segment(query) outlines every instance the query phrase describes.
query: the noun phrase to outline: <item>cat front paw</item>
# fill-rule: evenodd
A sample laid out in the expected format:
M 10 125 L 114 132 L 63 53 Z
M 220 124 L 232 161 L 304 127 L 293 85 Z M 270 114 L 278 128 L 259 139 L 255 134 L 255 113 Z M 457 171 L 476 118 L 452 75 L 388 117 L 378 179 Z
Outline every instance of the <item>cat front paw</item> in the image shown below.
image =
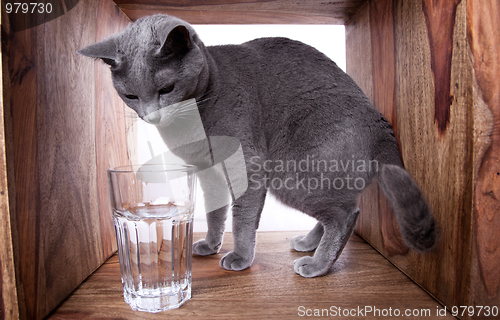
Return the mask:
M 219 252 L 221 246 L 220 242 L 218 245 L 212 246 L 204 239 L 200 239 L 202 240 L 196 241 L 193 245 L 193 253 L 197 255 L 204 256 L 215 254 Z
M 294 271 L 298 274 L 304 277 L 308 277 L 309 278 L 324 275 L 328 271 L 330 266 L 317 262 L 314 258 L 309 256 L 305 256 L 294 261 Z
M 294 237 L 290 240 L 290 246 L 295 250 L 301 252 L 307 252 L 314 251 L 317 247 L 319 244 L 319 240 L 318 243 L 312 242 L 308 242 L 306 236 L 304 235 L 299 235 Z
M 230 252 L 224 256 L 220 261 L 220 266 L 225 269 L 227 270 L 234 271 L 239 271 L 243 270 L 247 268 L 252 264 L 253 258 L 248 258 L 242 257 L 234 252 Z

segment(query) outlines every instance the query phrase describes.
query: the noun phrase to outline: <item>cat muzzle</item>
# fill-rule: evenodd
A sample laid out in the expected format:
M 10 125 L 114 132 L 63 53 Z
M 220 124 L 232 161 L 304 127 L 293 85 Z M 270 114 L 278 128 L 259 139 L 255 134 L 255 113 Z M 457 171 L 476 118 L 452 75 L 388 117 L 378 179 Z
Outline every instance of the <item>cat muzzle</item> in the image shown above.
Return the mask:
M 155 124 L 153 125 L 160 124 L 160 123 L 162 119 L 161 113 L 159 111 L 155 111 L 155 112 L 150 113 L 143 117 L 143 120 L 151 124 Z

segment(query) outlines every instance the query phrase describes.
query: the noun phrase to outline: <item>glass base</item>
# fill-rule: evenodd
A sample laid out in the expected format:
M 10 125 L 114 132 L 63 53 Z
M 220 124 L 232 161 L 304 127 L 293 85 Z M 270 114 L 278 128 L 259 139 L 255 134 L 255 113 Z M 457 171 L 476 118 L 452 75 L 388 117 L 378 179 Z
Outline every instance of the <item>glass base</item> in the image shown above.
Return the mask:
M 167 310 L 178 308 L 185 302 L 191 298 L 191 286 L 189 285 L 184 290 L 180 290 L 175 293 L 166 293 L 150 292 L 146 294 L 141 294 L 137 292 L 128 292 L 124 289 L 124 299 L 134 311 L 141 311 L 155 313 Z

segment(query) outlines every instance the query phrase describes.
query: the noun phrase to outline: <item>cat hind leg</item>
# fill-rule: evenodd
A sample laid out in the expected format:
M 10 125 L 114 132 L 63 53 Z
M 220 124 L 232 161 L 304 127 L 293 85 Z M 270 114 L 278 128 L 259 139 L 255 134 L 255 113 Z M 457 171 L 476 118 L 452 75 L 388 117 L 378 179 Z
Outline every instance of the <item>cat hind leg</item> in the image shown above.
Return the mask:
M 360 212 L 358 208 L 348 213 L 341 208 L 335 207 L 334 217 L 338 218 L 323 221 L 324 232 L 320 242 L 315 252 L 314 256 L 305 256 L 294 261 L 294 271 L 304 277 L 314 277 L 326 274 L 331 267 L 339 257 L 354 229 L 356 220 Z
M 312 230 L 306 235 L 299 235 L 292 238 L 290 242 L 291 248 L 297 251 L 302 252 L 307 252 L 314 251 L 318 246 L 324 233 L 324 229 L 322 223 L 318 222 Z

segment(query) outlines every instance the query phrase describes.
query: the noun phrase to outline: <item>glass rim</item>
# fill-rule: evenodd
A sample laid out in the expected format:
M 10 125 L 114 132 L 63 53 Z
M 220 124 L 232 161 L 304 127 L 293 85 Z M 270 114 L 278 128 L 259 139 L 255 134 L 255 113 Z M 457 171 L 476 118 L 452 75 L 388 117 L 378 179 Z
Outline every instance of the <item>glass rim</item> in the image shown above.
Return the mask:
M 107 173 L 134 173 L 138 171 L 138 169 L 146 169 L 139 172 L 194 172 L 197 170 L 197 166 L 188 164 L 174 163 L 161 163 L 159 164 L 139 164 L 119 166 L 114 167 L 107 169 Z M 148 171 L 148 167 L 151 168 Z

